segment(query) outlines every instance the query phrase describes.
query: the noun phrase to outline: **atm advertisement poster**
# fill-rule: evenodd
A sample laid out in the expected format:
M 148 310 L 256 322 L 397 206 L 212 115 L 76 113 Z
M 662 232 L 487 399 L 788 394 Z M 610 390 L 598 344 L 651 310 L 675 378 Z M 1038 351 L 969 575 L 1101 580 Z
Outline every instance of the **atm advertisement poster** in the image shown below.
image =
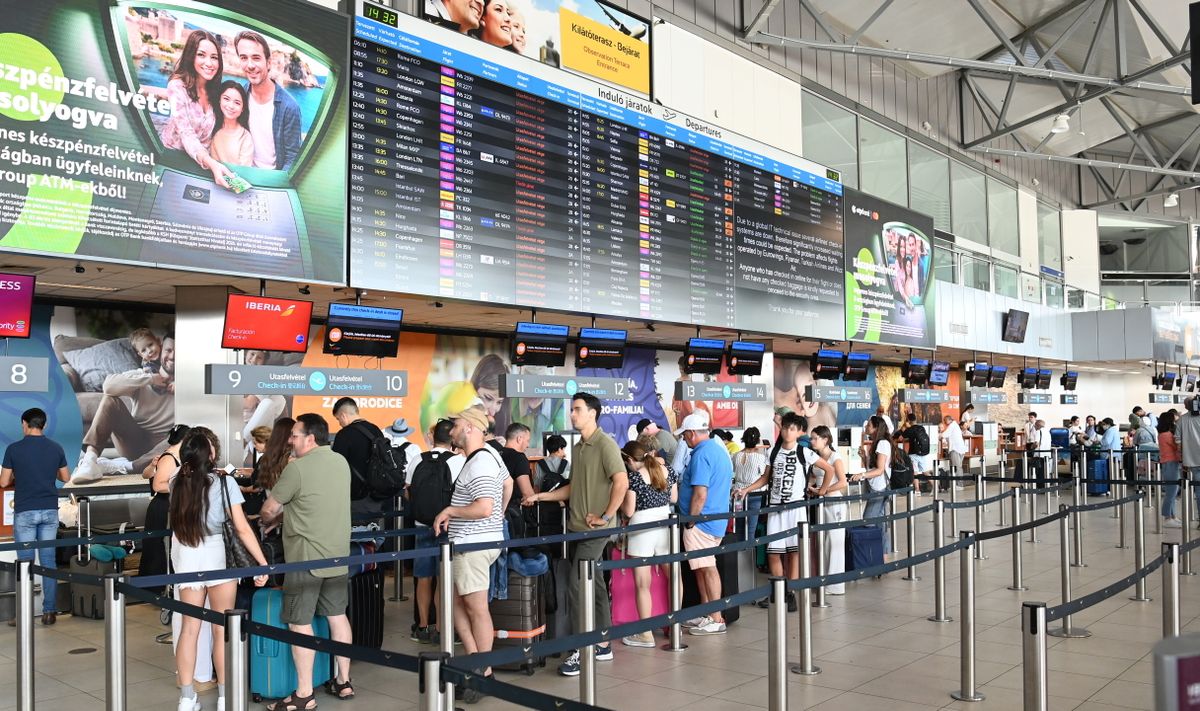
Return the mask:
M 350 19 L 307 2 L 223 0 L 213 4 L 183 0 L 60 0 L 25 4 L 6 18 L 0 38 L 0 250 L 25 251 L 280 279 L 344 283 L 347 112 L 345 80 Z
M 846 333 L 849 340 L 906 347 L 934 348 L 936 339 L 932 239 L 934 231 L 932 218 L 854 190 L 846 189 L 844 199 L 844 234 L 846 254 Z
M 649 96 L 651 92 L 651 22 L 600 0 L 424 0 L 424 17 L 429 21 L 548 65 L 578 73 Z

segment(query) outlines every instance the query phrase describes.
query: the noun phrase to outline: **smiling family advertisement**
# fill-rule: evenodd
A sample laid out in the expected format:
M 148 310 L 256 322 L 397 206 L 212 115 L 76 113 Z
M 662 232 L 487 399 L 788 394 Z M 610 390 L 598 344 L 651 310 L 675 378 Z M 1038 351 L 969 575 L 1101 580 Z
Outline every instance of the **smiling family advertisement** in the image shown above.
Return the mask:
M 347 121 L 344 83 L 348 30 L 347 18 L 309 3 L 227 0 L 212 4 L 182 0 L 67 0 L 26 4 L 6 18 L 0 38 L 0 248 L 308 281 L 343 282 Z

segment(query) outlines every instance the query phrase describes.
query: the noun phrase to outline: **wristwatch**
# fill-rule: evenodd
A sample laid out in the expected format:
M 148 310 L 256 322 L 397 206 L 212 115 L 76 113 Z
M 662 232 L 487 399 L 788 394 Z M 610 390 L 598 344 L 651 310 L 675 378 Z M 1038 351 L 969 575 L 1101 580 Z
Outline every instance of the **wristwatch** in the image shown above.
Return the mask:
M 602 514 L 600 518 L 606 524 L 612 521 L 612 517 L 606 514 Z

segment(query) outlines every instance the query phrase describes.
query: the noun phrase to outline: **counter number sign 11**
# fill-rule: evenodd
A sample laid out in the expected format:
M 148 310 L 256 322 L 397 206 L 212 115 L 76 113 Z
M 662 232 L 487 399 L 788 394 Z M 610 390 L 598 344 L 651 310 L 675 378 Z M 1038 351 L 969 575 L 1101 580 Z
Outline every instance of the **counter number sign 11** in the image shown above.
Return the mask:
M 368 19 L 396 28 L 398 27 L 398 16 L 396 11 L 368 3 L 363 3 L 363 16 Z

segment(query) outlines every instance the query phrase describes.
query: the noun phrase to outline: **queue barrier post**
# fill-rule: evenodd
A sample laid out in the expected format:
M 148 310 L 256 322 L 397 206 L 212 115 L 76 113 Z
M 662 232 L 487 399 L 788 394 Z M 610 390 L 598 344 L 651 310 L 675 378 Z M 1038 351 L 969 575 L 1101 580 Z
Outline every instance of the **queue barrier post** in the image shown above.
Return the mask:
M 1123 460 L 1114 454 L 1110 458 L 1109 477 L 1110 486 L 1113 498 L 1120 498 L 1121 490 L 1120 479 L 1115 475 L 1119 472 L 1123 478 Z M 1110 518 L 1118 519 L 1121 513 L 1115 508 Z
M 582 558 L 579 562 L 578 577 L 580 608 L 577 612 L 581 619 L 581 634 L 587 634 L 595 630 L 595 593 L 594 584 L 596 573 L 596 560 Z M 595 646 L 585 644 L 580 650 L 580 701 L 585 704 L 596 705 L 596 675 Z
M 1048 675 L 1047 652 L 1047 610 L 1045 602 L 1024 602 L 1022 608 L 1023 693 L 1024 711 L 1048 711 Z
M 32 560 L 17 560 L 16 614 L 17 646 L 17 708 L 21 711 L 33 711 L 35 704 L 34 643 L 33 627 L 34 607 L 34 596 L 33 577 L 31 569 Z
M 669 652 L 680 652 L 689 648 L 683 642 L 681 625 L 677 615 L 682 608 L 683 589 L 681 561 L 675 560 L 670 563 L 670 578 L 669 582 L 670 604 L 670 609 L 676 618 L 669 628 L 668 642 L 660 648 Z M 676 516 L 672 515 L 669 531 L 670 539 L 670 554 L 676 556 L 681 552 L 681 528 Z
M 1077 567 L 1087 567 L 1083 559 L 1082 515 L 1078 508 L 1083 505 L 1084 481 L 1080 471 L 1075 478 L 1072 494 L 1072 510 L 1070 515 L 1073 538 L 1073 559 L 1072 566 Z
M 982 531 L 984 527 L 984 506 L 980 503 L 986 495 L 986 492 L 982 473 L 978 473 L 976 477 L 975 489 L 976 493 L 976 504 L 974 508 L 975 522 L 975 531 Z M 974 552 L 974 556 L 976 560 L 985 560 L 989 557 L 984 554 L 984 546 L 982 541 L 977 541 L 973 544 Z
M 409 600 L 408 596 L 404 594 L 404 586 L 403 575 L 404 561 L 398 560 L 394 562 L 394 571 L 392 595 L 388 599 L 393 602 L 400 602 Z M 403 498 L 399 496 L 394 501 L 394 511 L 399 512 L 403 505 Z M 398 517 L 392 520 L 397 523 L 397 528 L 402 527 L 401 523 L 402 519 Z M 396 544 L 398 550 L 400 547 L 400 540 L 396 539 Z
M 441 678 L 441 667 L 449 661 L 450 655 L 444 652 L 420 652 L 419 657 L 419 682 L 420 706 L 421 711 L 441 711 L 445 704 L 444 697 L 448 691 L 452 695 L 453 685 L 446 682 Z
M 226 711 L 248 711 L 250 702 L 249 693 L 249 684 L 250 640 L 245 625 L 249 615 L 248 610 L 236 609 L 225 610 L 225 668 L 226 690 Z
M 1162 480 L 1161 467 L 1161 460 L 1154 463 L 1154 472 L 1151 478 L 1155 485 L 1150 486 L 1151 492 L 1150 498 L 1152 513 L 1155 523 L 1155 535 L 1161 535 L 1163 520 L 1160 514 L 1163 494 L 1160 484 Z
M 787 677 L 786 590 L 786 579 L 781 577 L 772 577 L 770 581 L 771 589 L 768 612 L 768 672 L 769 692 L 768 707 L 770 711 L 786 711 L 788 707 L 787 691 L 788 687 Z
M 1019 532 L 1015 531 L 1011 536 L 1012 556 L 1012 585 L 1008 586 L 1008 590 L 1021 591 L 1027 590 L 1023 583 L 1023 554 Z M 1021 524 L 1020 502 L 1021 498 L 1021 487 L 1014 487 L 1011 508 L 1013 526 L 1018 528 Z
M 950 532 L 945 534 L 945 538 L 954 538 L 955 534 L 952 532 L 958 529 L 958 509 L 953 505 L 957 503 L 957 481 L 951 480 L 949 483 L 949 496 L 951 505 L 950 510 Z M 939 538 L 935 540 L 939 543 L 943 539 Z M 951 471 L 953 477 L 953 468 Z
M 1180 567 L 1180 575 L 1189 576 L 1197 574 L 1192 569 L 1191 550 L 1183 548 L 1190 544 L 1192 536 L 1192 527 L 1193 491 L 1195 484 L 1191 479 L 1190 473 L 1186 469 L 1182 472 L 1180 480 L 1182 499 L 1182 525 L 1181 529 L 1182 541 Z
M 568 531 L 568 510 L 566 506 L 561 506 L 561 529 L 564 534 Z M 561 543 L 560 555 L 563 560 L 570 560 L 569 549 L 569 545 L 568 541 L 564 540 Z
M 911 559 L 914 556 L 916 548 L 916 536 L 914 520 L 912 512 L 916 507 L 916 498 L 918 485 L 914 480 L 914 487 L 906 495 L 906 511 L 909 515 L 906 518 L 906 556 Z M 910 564 L 907 568 L 906 574 L 902 579 L 906 581 L 918 581 L 922 578 L 916 575 L 916 567 Z
M 1118 542 L 1117 549 L 1127 549 L 1127 518 L 1126 508 L 1127 504 L 1122 503 L 1115 506 L 1118 522 Z M 1121 483 L 1119 492 L 1114 492 L 1114 497 L 1124 498 L 1129 489 L 1125 483 Z M 1136 469 L 1136 452 L 1135 454 L 1135 471 Z
M 1069 542 L 1068 521 L 1069 517 L 1064 515 L 1059 521 L 1060 527 L 1061 600 L 1065 603 L 1072 600 L 1072 585 L 1069 561 Z M 1074 627 L 1072 623 L 1072 615 L 1064 615 L 1061 628 L 1047 631 L 1049 635 L 1062 638 L 1086 638 L 1092 636 L 1089 631 L 1081 627 Z M 1066 505 L 1060 505 L 1060 513 L 1066 509 Z
M 1036 486 L 1032 486 L 1026 494 L 1028 513 L 1028 518 L 1031 522 L 1037 519 L 1036 504 Z M 1038 527 L 1034 526 L 1030 528 L 1030 535 L 1029 542 L 1035 544 L 1039 543 L 1038 536 Z
M 1162 547 L 1164 560 L 1162 578 L 1162 637 L 1167 638 L 1179 636 L 1180 628 L 1179 581 L 1180 547 L 1178 543 L 1170 542 L 1163 542 Z
M 438 612 L 440 620 L 439 625 L 441 653 L 447 660 L 453 656 L 454 634 L 454 618 L 452 548 L 452 543 L 442 543 L 440 548 L 438 592 L 439 596 Z M 447 685 L 437 696 L 442 705 L 442 711 L 455 711 L 455 690 L 453 685 Z
M 1133 506 L 1134 522 L 1134 532 L 1135 572 L 1140 571 L 1146 564 L 1145 537 L 1145 514 L 1141 501 L 1135 501 Z M 1140 576 L 1135 585 L 1135 594 L 1129 599 L 1140 602 L 1149 602 L 1151 598 L 1147 596 L 1146 578 Z
M 936 556 L 934 560 L 934 603 L 935 607 L 934 614 L 926 619 L 939 623 L 950 623 L 953 619 L 948 616 L 946 611 L 945 588 L 945 563 L 944 556 Z M 933 534 L 935 545 L 942 540 L 943 532 L 944 503 L 940 498 L 934 501 L 933 524 Z
M 960 531 L 960 540 L 967 541 L 967 545 L 960 550 L 960 689 L 950 694 L 956 700 L 967 702 L 983 701 L 986 697 L 976 689 L 975 662 L 975 572 L 972 549 L 976 544 L 973 531 Z
M 828 575 L 828 562 L 825 550 L 825 544 L 829 535 L 829 531 L 821 531 L 816 534 L 817 564 L 817 575 L 822 576 Z M 832 606 L 826 599 L 825 585 L 819 585 L 814 591 L 812 607 L 819 608 L 826 608 Z M 821 524 L 826 523 L 825 505 L 823 500 L 817 502 L 816 511 L 816 521 Z M 808 577 L 810 571 L 804 570 L 801 577 Z
M 125 583 L 125 576 L 120 573 L 109 573 L 104 578 L 105 608 L 106 711 L 124 711 L 127 707 L 126 671 L 125 598 L 117 587 L 117 583 Z
M 889 519 L 887 523 L 888 527 L 890 551 L 887 552 L 894 554 L 898 552 L 897 541 L 897 526 L 895 517 L 895 504 L 896 500 L 895 491 L 889 488 L 887 496 L 887 510 Z
M 800 663 L 792 666 L 790 671 L 795 674 L 810 676 L 821 673 L 820 668 L 815 666 L 813 660 L 812 629 L 812 589 L 806 587 L 800 591 L 799 610 L 799 631 Z M 811 565 L 810 540 L 810 524 L 806 521 L 800 521 L 798 528 L 798 538 L 800 561 L 800 567 L 806 578 Z

